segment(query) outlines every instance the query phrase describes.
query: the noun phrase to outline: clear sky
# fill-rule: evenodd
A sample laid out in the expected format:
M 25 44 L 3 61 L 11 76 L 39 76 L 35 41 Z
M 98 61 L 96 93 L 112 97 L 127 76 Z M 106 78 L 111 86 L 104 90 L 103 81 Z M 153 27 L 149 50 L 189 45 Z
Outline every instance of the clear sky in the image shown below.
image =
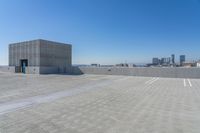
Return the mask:
M 188 60 L 196 59 L 200 59 L 200 0 L 0 0 L 0 65 L 6 65 L 8 61 L 8 44 L 14 42 L 36 39 L 40 38 L 55 41 L 69 43 L 73 44 L 73 64 L 88 64 L 92 63 L 111 64 L 126 62 L 135 63 L 144 63 L 151 62 L 152 57 L 162 57 L 169 56 L 173 53 L 177 56 L 181 54 L 186 54 Z

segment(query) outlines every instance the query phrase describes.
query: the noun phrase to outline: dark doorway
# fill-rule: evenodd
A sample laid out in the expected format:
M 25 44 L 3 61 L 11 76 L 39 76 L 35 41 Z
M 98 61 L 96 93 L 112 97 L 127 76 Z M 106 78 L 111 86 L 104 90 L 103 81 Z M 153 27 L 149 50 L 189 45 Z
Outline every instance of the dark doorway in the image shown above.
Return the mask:
M 22 73 L 26 73 L 25 70 L 28 65 L 28 60 L 27 59 L 24 59 L 20 60 L 21 67 L 21 71 Z

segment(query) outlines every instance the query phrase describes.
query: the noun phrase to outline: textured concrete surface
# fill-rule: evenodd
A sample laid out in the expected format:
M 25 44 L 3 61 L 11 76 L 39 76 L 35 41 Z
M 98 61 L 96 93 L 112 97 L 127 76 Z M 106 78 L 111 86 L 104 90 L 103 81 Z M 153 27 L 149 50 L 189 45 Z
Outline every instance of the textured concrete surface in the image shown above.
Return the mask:
M 174 68 L 167 67 L 161 68 L 163 67 L 152 67 L 154 68 L 148 67 L 136 67 L 132 68 L 118 67 L 83 67 L 79 67 L 79 71 L 78 69 L 74 69 L 74 71 L 78 71 L 83 73 L 86 74 L 94 74 L 111 75 L 119 75 L 136 76 L 153 77 L 160 77 L 177 78 L 199 78 L 200 80 L 200 68 L 191 68 L 173 67 Z
M 15 73 L 15 67 L 7 66 L 0 66 L 0 72 L 4 72 Z
M 169 78 L 147 77 L 118 76 L 108 75 L 83 75 L 79 76 L 57 75 L 26 75 L 16 74 L 0 73 L 0 133 L 70 133 L 200 133 L 200 79 L 175 79 Z

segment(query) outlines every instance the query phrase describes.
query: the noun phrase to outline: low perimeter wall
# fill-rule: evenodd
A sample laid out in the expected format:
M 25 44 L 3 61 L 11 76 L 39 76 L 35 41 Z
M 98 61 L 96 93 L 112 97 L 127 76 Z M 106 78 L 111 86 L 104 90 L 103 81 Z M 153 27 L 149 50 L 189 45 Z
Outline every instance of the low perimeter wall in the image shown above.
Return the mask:
M 6 72 L 15 73 L 16 69 L 15 71 L 15 67 L 7 66 L 0 66 L 0 72 Z
M 67 67 L 62 69 L 57 67 L 53 67 L 37 66 L 29 66 L 25 68 L 25 73 L 28 74 L 61 74 L 65 73 L 70 74 L 81 74 L 81 72 L 77 69 L 79 68 Z M 0 66 L 0 72 L 6 72 L 17 73 L 21 73 L 21 67 L 17 66 Z
M 178 78 L 200 78 L 200 68 L 149 68 L 151 67 L 145 68 L 125 68 L 120 68 L 114 67 L 110 68 L 104 67 L 79 67 L 79 68 L 82 73 L 89 74 L 94 74 L 111 75 L 122 75 L 135 76 L 152 77 L 161 77 Z
M 78 75 L 81 74 L 90 74 L 109 75 L 121 75 L 134 76 L 153 77 L 160 77 L 179 78 L 200 78 L 200 68 L 148 68 L 144 68 L 140 67 L 130 68 L 106 67 L 68 67 L 70 68 L 66 68 L 65 73 L 68 74 Z M 52 74 L 61 73 L 57 67 L 27 67 L 26 69 L 26 73 L 31 74 Z M 0 66 L 0 71 L 3 72 L 9 72 L 13 73 L 18 72 L 18 68 L 17 67 L 5 66 Z
M 50 67 L 41 66 L 39 67 L 34 67 L 28 66 L 30 67 L 26 67 L 26 74 L 64 74 L 62 73 L 74 74 L 72 73 L 73 69 L 72 67 L 67 67 L 62 69 L 57 67 L 52 67 L 54 66 Z
M 26 74 L 56 74 L 61 72 L 59 70 L 58 67 L 46 67 L 40 66 L 42 67 L 26 67 Z

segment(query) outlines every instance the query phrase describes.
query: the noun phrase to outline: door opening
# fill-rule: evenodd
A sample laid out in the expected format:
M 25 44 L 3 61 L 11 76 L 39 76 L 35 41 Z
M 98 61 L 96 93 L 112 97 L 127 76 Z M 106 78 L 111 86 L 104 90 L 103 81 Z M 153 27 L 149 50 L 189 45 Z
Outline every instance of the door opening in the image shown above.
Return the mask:
M 21 67 L 21 71 L 22 73 L 26 73 L 26 68 L 28 65 L 28 60 L 27 59 L 24 59 L 20 60 Z

